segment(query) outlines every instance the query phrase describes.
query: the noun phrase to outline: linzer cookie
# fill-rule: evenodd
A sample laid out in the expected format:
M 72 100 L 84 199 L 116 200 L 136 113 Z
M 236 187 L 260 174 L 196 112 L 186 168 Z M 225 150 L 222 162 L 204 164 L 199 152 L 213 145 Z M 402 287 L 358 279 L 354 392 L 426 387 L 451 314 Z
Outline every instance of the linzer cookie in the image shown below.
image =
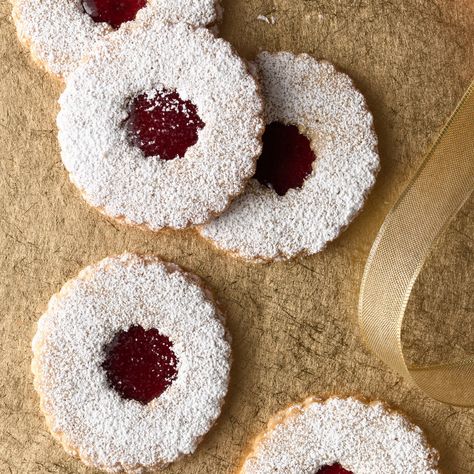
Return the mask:
M 184 22 L 199 26 L 214 25 L 221 14 L 221 8 L 218 0 L 127 0 L 123 1 L 107 0 L 70 0 L 62 2 L 58 0 L 15 0 L 13 14 L 20 40 L 30 48 L 34 58 L 44 65 L 51 72 L 60 76 L 67 76 L 92 49 L 112 32 L 127 22 L 145 30 L 148 24 L 165 21 L 172 22 Z
M 119 257 L 108 258 L 83 270 L 76 279 L 70 281 L 51 299 L 46 313 L 41 317 L 33 343 L 33 370 L 35 387 L 40 396 L 41 406 L 52 434 L 61 442 L 68 453 L 81 458 L 86 465 L 112 472 L 137 472 L 144 468 L 160 468 L 195 450 L 197 445 L 219 416 L 228 385 L 230 365 L 230 347 L 222 319 L 211 294 L 197 278 L 155 258 L 126 254 Z
M 382 402 L 365 403 L 353 398 L 331 398 L 325 401 L 311 398 L 299 405 L 295 405 L 277 415 L 269 424 L 268 430 L 255 441 L 252 451 L 246 459 L 240 472 L 244 474 L 368 474 L 380 473 L 401 474 L 413 473 L 422 474 L 438 474 L 438 453 L 428 443 L 421 429 L 410 422 L 400 413 L 390 410 Z
M 98 48 L 90 59 L 69 76 L 66 88 L 60 99 L 61 109 L 57 119 L 62 159 L 73 181 L 89 203 L 108 215 L 124 222 L 141 225 L 157 230 L 167 227 L 178 228 L 204 223 L 225 210 L 236 195 L 240 194 L 255 171 L 256 160 L 261 151 L 261 136 L 263 132 L 263 105 L 256 82 L 227 42 L 216 38 L 207 29 L 197 29 L 185 24 L 161 24 L 147 30 L 124 28 L 118 31 L 110 41 Z
M 379 168 L 376 136 L 373 127 L 373 121 L 362 94 L 356 89 L 348 76 L 339 72 L 330 63 L 318 61 L 305 54 L 297 56 L 290 53 L 263 53 L 258 56 L 255 65 L 261 80 L 266 108 L 267 127 L 263 137 L 263 152 L 258 162 L 256 174 L 243 195 L 238 198 L 224 215 L 200 229 L 201 233 L 221 248 L 247 259 L 269 261 L 316 253 L 343 231 L 362 208 L 366 197 L 373 185 Z

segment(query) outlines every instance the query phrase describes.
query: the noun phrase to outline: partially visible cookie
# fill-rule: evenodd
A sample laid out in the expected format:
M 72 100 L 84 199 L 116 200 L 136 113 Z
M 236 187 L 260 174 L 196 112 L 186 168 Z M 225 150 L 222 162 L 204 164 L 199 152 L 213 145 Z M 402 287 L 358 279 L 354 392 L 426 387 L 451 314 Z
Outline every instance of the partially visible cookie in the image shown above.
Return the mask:
M 258 86 L 245 64 L 226 41 L 216 38 L 207 29 L 181 24 L 157 24 L 146 30 L 131 28 L 119 30 L 112 39 L 95 50 L 91 58 L 69 76 L 65 90 L 60 99 L 61 108 L 57 119 L 62 160 L 72 179 L 89 203 L 111 217 L 136 225 L 144 225 L 154 230 L 165 228 L 181 228 L 206 222 L 226 209 L 234 197 L 242 192 L 255 170 L 256 160 L 261 150 L 261 136 L 263 132 L 263 105 Z
M 230 345 L 221 314 L 211 294 L 197 277 L 184 272 L 175 265 L 162 262 L 156 258 L 125 254 L 118 257 L 108 258 L 81 271 L 78 277 L 68 282 L 59 293 L 51 298 L 47 311 L 41 318 L 33 342 L 32 368 L 34 381 L 49 428 L 69 454 L 80 457 L 87 465 L 110 472 L 140 472 L 144 469 L 161 468 L 185 455 L 192 453 L 219 416 L 228 385 L 230 366 Z
M 20 40 L 31 49 L 33 57 L 55 75 L 66 77 L 94 47 L 111 33 L 126 23 L 145 29 L 151 24 L 164 21 L 173 23 L 184 22 L 197 26 L 214 26 L 223 12 L 219 0 L 127 0 L 123 1 L 107 0 L 14 0 L 13 5 L 13 15 Z
M 270 261 L 318 253 L 345 229 L 362 208 L 367 195 L 374 184 L 379 167 L 379 160 L 372 116 L 368 110 L 364 98 L 347 75 L 339 72 L 328 62 L 318 61 L 306 54 L 296 55 L 289 53 L 261 53 L 254 63 L 262 84 L 265 105 L 267 128 L 263 138 L 263 152 L 257 164 L 257 173 L 244 194 L 237 199 L 225 214 L 200 229 L 201 234 L 222 249 L 249 260 Z
M 331 398 L 325 401 L 314 398 L 310 398 L 301 404 L 295 405 L 280 413 L 270 421 L 267 431 L 255 440 L 252 450 L 245 461 L 240 474 L 387 474 L 438 474 L 438 453 L 428 443 L 421 429 L 414 425 L 399 413 L 389 409 L 381 402 L 365 403 L 354 398 Z

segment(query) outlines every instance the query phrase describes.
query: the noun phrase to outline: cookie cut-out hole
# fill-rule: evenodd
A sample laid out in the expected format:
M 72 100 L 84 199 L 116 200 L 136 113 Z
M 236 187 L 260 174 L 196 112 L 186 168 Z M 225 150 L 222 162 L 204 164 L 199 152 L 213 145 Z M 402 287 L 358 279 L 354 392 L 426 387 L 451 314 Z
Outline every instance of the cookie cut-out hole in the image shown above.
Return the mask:
M 155 329 L 144 330 L 142 326 L 132 326 L 126 331 L 121 331 L 116 334 L 111 342 L 105 348 L 106 357 L 102 366 L 106 373 L 108 382 L 119 394 L 123 399 L 134 400 L 146 404 L 162 394 L 177 377 L 177 359 L 172 349 L 172 344 L 168 337 L 162 335 Z
M 205 126 L 197 112 L 196 106 L 190 100 L 182 100 L 176 91 L 163 90 L 159 91 L 155 90 L 140 95 L 133 99 L 130 105 L 126 126 L 130 142 L 144 153 L 145 157 L 156 156 L 164 160 L 170 160 L 184 156 L 188 148 L 194 145 L 198 140 L 198 132 Z
M 122 23 L 134 20 L 138 11 L 146 5 L 147 1 L 145 0 L 82 0 L 82 5 L 86 13 L 96 22 L 103 22 L 107 23 L 115 29 L 118 29 Z
M 343 468 L 340 464 L 337 463 L 329 466 L 324 466 L 318 470 L 315 474 L 353 474 L 352 472 L 347 470 Z
M 272 189 L 281 196 L 285 195 L 289 189 L 302 187 L 306 178 L 312 173 L 312 166 L 315 159 L 315 155 L 311 148 L 309 139 L 299 132 L 298 128 L 293 125 L 286 125 L 279 122 L 274 122 L 267 126 L 263 138 L 263 148 L 261 156 L 258 161 L 255 177 L 260 183 Z

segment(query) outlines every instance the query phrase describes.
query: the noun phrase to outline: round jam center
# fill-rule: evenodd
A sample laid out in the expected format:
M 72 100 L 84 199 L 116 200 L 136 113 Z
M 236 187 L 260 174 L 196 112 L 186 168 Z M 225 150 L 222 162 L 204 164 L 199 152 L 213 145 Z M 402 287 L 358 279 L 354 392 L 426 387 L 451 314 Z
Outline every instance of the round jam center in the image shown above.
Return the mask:
M 119 394 L 123 399 L 131 399 L 146 404 L 163 393 L 177 377 L 177 359 L 172 349 L 172 344 L 168 337 L 162 335 L 155 329 L 144 330 L 141 326 L 131 326 L 128 331 L 119 331 L 113 339 L 105 348 L 106 357 L 101 367 L 106 371 L 108 382 Z
M 324 466 L 320 469 L 314 474 L 353 474 L 352 472 L 345 469 L 339 464 L 338 465 L 337 463 L 330 466 Z
M 192 102 L 182 100 L 176 92 L 164 90 L 160 91 L 155 90 L 137 96 L 131 103 L 126 124 L 129 139 L 131 143 L 141 149 L 146 157 L 157 156 L 164 160 L 170 160 L 184 156 L 188 148 L 194 145 L 198 140 L 198 133 L 204 126 L 197 112 L 196 106 Z
M 255 178 L 262 184 L 273 189 L 281 196 L 285 195 L 290 188 L 301 188 L 305 180 L 312 172 L 312 164 L 315 159 L 315 155 L 311 148 L 309 139 L 301 134 L 296 126 L 283 124 L 278 122 L 274 122 L 267 126 L 263 138 L 263 149 L 262 154 L 257 163 L 257 167 Z
M 107 23 L 117 30 L 123 22 L 134 20 L 138 11 L 146 5 L 146 0 L 82 0 L 82 4 L 85 12 L 96 22 L 103 22 Z

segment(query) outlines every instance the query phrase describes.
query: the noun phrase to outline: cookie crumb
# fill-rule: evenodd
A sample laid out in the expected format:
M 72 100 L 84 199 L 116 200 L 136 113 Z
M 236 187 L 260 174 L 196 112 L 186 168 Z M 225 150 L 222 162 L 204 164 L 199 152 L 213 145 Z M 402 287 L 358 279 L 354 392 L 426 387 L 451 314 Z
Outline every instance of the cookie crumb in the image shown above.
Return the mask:
M 275 19 L 273 15 L 270 15 L 269 17 L 265 15 L 259 15 L 257 18 L 257 20 L 268 23 L 268 24 L 273 25 L 275 24 Z

